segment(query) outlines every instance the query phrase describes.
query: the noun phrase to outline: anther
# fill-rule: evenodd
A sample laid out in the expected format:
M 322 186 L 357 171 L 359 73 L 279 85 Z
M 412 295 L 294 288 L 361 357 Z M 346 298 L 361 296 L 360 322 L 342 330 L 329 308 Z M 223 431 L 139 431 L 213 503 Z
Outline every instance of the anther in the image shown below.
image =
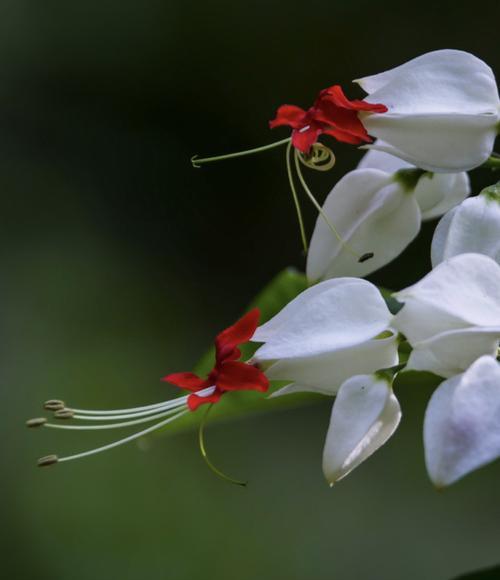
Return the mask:
M 55 411 L 54 416 L 55 418 L 60 419 L 72 419 L 74 415 L 73 411 L 72 411 L 68 409 L 65 408 Z
M 57 463 L 58 463 L 59 459 L 57 455 L 49 455 L 44 457 L 43 457 L 38 460 L 37 465 L 40 467 L 45 467 L 53 465 Z
M 53 399 L 54 400 L 49 400 L 44 403 L 44 407 L 46 410 L 53 411 L 57 411 L 65 408 L 65 404 L 64 401 Z
M 38 417 L 40 418 L 33 418 L 26 421 L 26 426 L 30 428 L 34 428 L 42 426 L 47 422 L 47 419 L 43 417 Z
M 371 259 L 374 257 L 374 253 L 373 252 L 369 252 L 364 254 L 358 259 L 358 263 L 362 263 Z

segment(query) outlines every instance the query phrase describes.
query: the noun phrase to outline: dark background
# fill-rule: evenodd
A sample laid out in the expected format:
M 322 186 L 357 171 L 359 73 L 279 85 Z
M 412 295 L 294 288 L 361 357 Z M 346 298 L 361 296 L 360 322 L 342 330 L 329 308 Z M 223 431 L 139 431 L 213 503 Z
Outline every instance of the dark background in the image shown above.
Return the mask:
M 198 455 L 195 433 L 157 439 L 141 446 L 131 445 L 108 454 L 42 471 L 33 466 L 38 455 L 82 450 L 113 438 L 25 430 L 23 419 L 40 414 L 39 403 L 55 395 L 86 407 L 121 407 L 157 401 L 174 393 L 158 380 L 168 372 L 190 369 L 218 331 L 231 322 L 265 283 L 285 265 L 303 266 L 300 241 L 286 179 L 283 150 L 193 170 L 188 159 L 194 154 L 215 154 L 261 145 L 287 136 L 287 130 L 268 131 L 267 122 L 284 101 L 308 107 L 319 89 L 340 82 L 352 98 L 362 96 L 349 80 L 388 69 L 424 52 L 442 47 L 469 50 L 499 70 L 498 31 L 499 1 L 471 2 L 266 1 L 112 0 L 66 1 L 13 0 L 0 2 L 0 211 L 2 375 L 1 577 L 65 580 L 164 578 L 179 580 L 330 579 L 435 580 L 500 562 L 500 465 L 478 472 L 441 494 L 426 480 L 420 427 L 430 388 L 417 383 L 399 387 L 405 416 L 397 437 L 335 489 L 329 490 L 321 474 L 321 454 L 331 403 L 212 426 L 208 433 L 213 457 L 226 471 L 251 479 L 247 490 L 214 479 Z M 395 289 L 416 280 L 428 267 L 432 223 L 397 262 L 372 278 Z M 310 178 L 322 195 L 361 158 L 356 148 L 334 144 L 339 163 L 331 173 Z M 481 169 L 472 175 L 475 193 L 493 178 Z M 307 221 L 310 232 L 315 214 L 308 207 Z

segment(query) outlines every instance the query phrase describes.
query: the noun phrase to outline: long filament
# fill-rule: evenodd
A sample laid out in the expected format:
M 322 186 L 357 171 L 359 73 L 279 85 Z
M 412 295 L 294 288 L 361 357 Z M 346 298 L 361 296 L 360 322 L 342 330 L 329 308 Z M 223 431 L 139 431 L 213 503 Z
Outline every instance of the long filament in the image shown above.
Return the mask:
M 129 421 L 124 421 L 116 423 L 111 423 L 95 425 L 76 425 L 61 423 L 45 423 L 42 427 L 66 430 L 100 430 L 107 429 L 122 428 L 160 419 L 178 412 L 177 408 L 164 411 L 163 412 Z
M 191 162 L 194 168 L 199 168 L 203 164 L 229 159 L 250 155 L 258 153 L 272 149 L 280 146 L 290 142 L 292 138 L 287 138 L 267 145 L 238 152 L 199 159 L 196 155 L 191 158 Z
M 189 412 L 187 409 L 183 411 L 141 431 L 124 438 L 116 441 L 104 446 L 80 453 L 60 458 L 58 458 L 57 462 L 65 462 L 97 454 L 122 445 L 137 439 L 154 431 L 161 428 L 171 422 L 179 418 Z
M 290 158 L 292 149 L 292 144 L 293 143 L 289 142 L 286 152 L 286 157 L 287 173 L 290 187 L 297 215 L 302 243 L 305 255 L 308 250 L 308 245 L 302 213 L 300 203 L 294 183 Z
M 164 408 L 185 404 L 187 397 L 179 397 L 168 401 L 164 401 L 145 406 L 132 408 L 105 410 L 99 410 L 79 409 L 71 407 L 65 407 L 69 410 L 76 414 L 97 415 L 118 415 L 126 413 L 132 413 L 151 410 L 161 407 Z M 197 392 L 198 396 L 203 396 L 211 394 L 213 391 L 213 385 Z
M 303 176 L 300 165 L 300 160 L 297 151 L 295 151 L 295 167 L 300 182 L 306 194 L 309 198 L 334 235 L 343 247 L 359 260 L 362 260 L 363 257 L 354 250 L 351 247 L 342 237 L 330 220 L 310 190 Z

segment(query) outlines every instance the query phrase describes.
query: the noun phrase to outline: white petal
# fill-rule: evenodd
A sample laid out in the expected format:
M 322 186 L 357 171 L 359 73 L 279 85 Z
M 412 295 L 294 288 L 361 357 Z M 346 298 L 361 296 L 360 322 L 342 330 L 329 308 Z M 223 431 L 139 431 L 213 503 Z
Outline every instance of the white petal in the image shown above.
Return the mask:
M 286 326 L 298 313 L 310 303 L 323 294 L 331 292 L 334 288 L 340 291 L 343 286 L 350 286 L 353 282 L 353 278 L 342 278 L 314 285 L 302 292 L 286 305 L 271 319 L 258 327 L 252 338 L 256 342 L 265 342 L 270 340 L 279 334 L 281 328 Z
M 468 253 L 468 249 L 464 252 L 460 251 L 452 251 L 448 250 L 449 239 L 450 240 L 454 239 L 450 237 L 450 229 L 456 214 L 462 206 L 457 206 L 448 211 L 441 219 L 435 229 L 432 240 L 431 249 L 431 260 L 433 268 L 446 259 L 462 253 Z M 472 200 L 468 199 L 464 204 Z M 463 246 L 459 242 L 458 247 Z M 457 237 L 460 239 L 461 235 Z M 452 242 L 452 248 L 454 245 Z
M 421 341 L 441 332 L 473 326 L 500 326 L 500 266 L 489 257 L 478 254 L 461 254 L 443 262 L 416 284 L 395 294 L 395 297 L 405 305 L 395 317 L 394 326 L 406 335 L 411 344 Z
M 377 169 L 385 172 L 391 175 L 402 169 L 414 168 L 414 166 L 398 157 L 374 148 L 367 151 L 367 152 L 360 161 L 357 167 L 359 169 Z M 372 145 L 376 145 L 379 147 L 383 147 L 387 145 L 382 142 L 378 141 Z
M 408 162 L 428 171 L 445 173 L 467 171 L 484 163 L 491 154 L 497 133 L 499 119 L 498 112 L 494 113 L 467 114 L 463 113 L 393 113 L 361 115 L 363 123 L 369 134 L 389 144 L 390 148 L 374 145 L 370 146 L 399 155 Z
M 318 216 L 307 257 L 307 276 L 312 280 L 342 276 L 356 276 L 363 277 L 385 265 L 398 256 L 417 234 L 420 228 L 420 211 L 414 196 L 405 191 L 403 187 L 392 180 L 392 176 L 379 170 L 371 169 L 358 169 L 347 174 L 340 180 L 326 199 L 323 209 L 330 220 L 338 229 L 341 236 L 352 250 L 360 255 L 370 252 L 374 253 L 374 257 L 361 263 L 352 252 L 335 237 L 321 215 Z
M 433 172 L 456 172 L 468 170 L 483 163 L 491 153 L 496 136 L 499 117 L 500 102 L 494 74 L 486 64 L 469 53 L 453 50 L 440 50 L 423 55 L 387 72 L 357 81 L 369 93 L 368 102 L 386 104 L 389 112 L 382 114 L 362 114 L 361 118 L 369 133 L 384 142 L 371 146 L 396 155 L 414 165 Z
M 466 172 L 459 172 L 461 173 L 424 174 L 419 180 L 414 192 L 416 200 L 421 210 L 423 220 L 433 219 L 442 215 L 465 200 L 470 193 L 470 180 Z
M 401 413 L 400 406 L 389 384 L 384 380 L 378 379 L 372 375 L 354 376 L 341 386 L 332 410 L 331 418 L 323 454 L 323 471 L 328 482 L 332 484 L 344 477 L 372 454 L 389 439 L 396 429 L 401 419 Z
M 255 359 L 263 361 L 284 358 L 300 358 L 328 353 L 341 348 L 352 346 L 373 338 L 388 327 L 392 317 L 378 289 L 372 284 L 363 280 L 354 278 L 327 281 L 305 291 L 285 307 L 277 316 L 257 330 L 252 339 L 256 342 L 265 342 L 255 354 Z
M 496 262 L 500 262 L 500 203 L 488 195 L 482 195 L 466 200 L 459 206 L 444 216 L 437 226 L 433 237 L 431 254 L 433 267 L 444 260 L 456 255 L 469 252 L 479 253 L 491 256 Z
M 466 370 L 473 362 L 483 355 L 496 355 L 500 336 L 500 326 L 495 327 L 477 328 L 477 327 L 444 332 L 424 341 L 414 344 L 406 368 L 410 370 L 428 371 L 443 377 L 451 377 Z
M 443 382 L 434 393 L 427 408 L 424 425 L 424 439 L 427 470 L 432 481 L 439 487 L 449 485 L 474 470 L 492 461 L 500 456 L 500 366 L 494 358 L 486 356 L 477 360 L 464 374 L 453 377 Z
M 365 100 L 372 103 L 380 102 L 386 105 L 391 113 L 411 114 L 428 113 L 450 113 L 476 114 L 489 113 L 498 115 L 499 100 L 498 91 L 493 71 L 487 64 L 471 54 L 466 52 L 446 49 L 427 53 L 386 72 L 355 81 L 371 96 Z
M 343 382 L 354 375 L 369 373 L 373 373 L 378 370 L 395 366 L 398 362 L 398 348 L 397 333 L 391 331 L 392 335 L 386 338 L 373 339 L 361 344 L 314 357 L 281 360 L 272 365 L 265 373 L 270 380 L 287 380 L 293 382 L 271 395 L 275 396 L 299 392 L 316 392 L 328 395 L 334 395 Z

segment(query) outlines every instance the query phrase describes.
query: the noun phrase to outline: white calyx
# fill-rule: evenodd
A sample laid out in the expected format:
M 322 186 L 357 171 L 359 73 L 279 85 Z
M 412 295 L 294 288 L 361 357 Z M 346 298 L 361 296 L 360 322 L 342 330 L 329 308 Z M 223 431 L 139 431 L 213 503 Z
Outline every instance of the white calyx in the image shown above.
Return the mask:
M 465 199 L 471 193 L 467 173 L 447 174 L 433 174 L 418 172 L 417 168 L 394 156 L 374 150 L 368 152 L 361 161 L 357 169 L 346 174 L 335 186 L 324 203 L 323 210 L 330 222 L 334 224 L 345 244 L 332 234 L 322 215 L 318 217 L 307 257 L 307 274 L 310 281 L 352 275 L 363 277 L 387 264 L 399 255 L 418 234 L 423 220 L 430 219 L 441 215 Z M 370 260 L 361 262 L 354 257 L 352 250 L 361 254 L 369 252 L 374 254 Z
M 423 169 L 434 172 L 456 172 L 469 170 L 484 163 L 492 153 L 500 118 L 500 101 L 494 73 L 489 66 L 473 55 L 459 50 L 439 50 L 425 54 L 391 70 L 355 81 L 368 93 L 367 102 L 384 104 L 389 109 L 386 113 L 360 114 L 368 133 L 381 141 L 371 146 L 395 155 Z

